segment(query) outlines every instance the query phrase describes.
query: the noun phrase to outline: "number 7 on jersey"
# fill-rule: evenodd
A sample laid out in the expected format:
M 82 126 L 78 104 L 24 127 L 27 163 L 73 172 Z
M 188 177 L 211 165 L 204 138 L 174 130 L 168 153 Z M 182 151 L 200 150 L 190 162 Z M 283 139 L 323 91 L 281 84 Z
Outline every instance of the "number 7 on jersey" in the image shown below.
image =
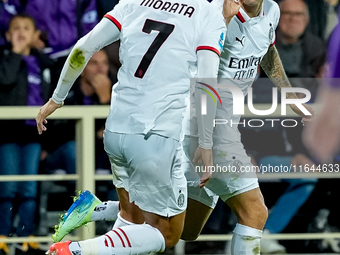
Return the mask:
M 169 36 L 173 31 L 175 27 L 173 24 L 170 24 L 153 20 L 147 19 L 146 20 L 142 30 L 145 33 L 150 34 L 152 30 L 154 30 L 159 31 L 158 35 L 157 35 L 147 51 L 144 55 L 135 73 L 135 77 L 139 78 L 143 78 L 145 73 L 147 70 L 157 52 Z

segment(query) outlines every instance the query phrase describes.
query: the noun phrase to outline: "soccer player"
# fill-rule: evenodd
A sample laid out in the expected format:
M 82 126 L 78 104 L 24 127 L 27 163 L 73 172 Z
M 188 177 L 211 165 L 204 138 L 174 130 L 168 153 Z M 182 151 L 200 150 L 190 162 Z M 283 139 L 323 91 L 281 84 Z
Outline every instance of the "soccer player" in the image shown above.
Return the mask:
M 120 58 L 122 65 L 118 74 L 118 83 L 112 93 L 111 108 L 106 124 L 104 136 L 104 145 L 113 166 L 114 183 L 118 190 L 123 221 L 111 231 L 100 237 L 84 241 L 57 243 L 50 247 L 49 254 L 67 255 L 74 254 L 85 255 L 92 254 L 141 254 L 161 251 L 176 244 L 180 237 L 183 229 L 187 197 L 186 180 L 180 166 L 181 147 L 179 142 L 183 115 L 188 100 L 190 83 L 189 79 L 196 71 L 197 61 L 197 77 L 217 77 L 220 51 L 224 41 L 225 23 L 221 13 L 204 1 L 188 0 L 183 1 L 123 0 L 88 34 L 79 40 L 70 54 L 64 67 L 56 89 L 52 97 L 40 110 L 36 120 L 39 133 L 46 131 L 46 118 L 61 106 L 70 88 L 85 66 L 92 54 L 120 38 Z M 205 157 L 204 165 L 212 165 L 212 150 L 199 149 Z M 77 210 L 80 216 L 85 218 L 90 207 Z M 201 139 L 213 139 L 204 134 L 209 130 L 202 129 Z M 202 187 L 211 175 L 206 175 L 201 180 Z M 84 196 L 91 202 L 94 197 Z M 137 223 L 147 224 L 130 224 L 129 221 Z
M 331 35 L 328 52 L 328 59 L 329 69 L 325 76 L 324 83 L 319 92 L 318 97 L 318 101 L 321 107 L 320 111 L 316 116 L 314 121 L 307 126 L 303 135 L 305 144 L 318 159 L 322 162 L 327 163 L 331 162 L 333 158 L 340 149 L 340 78 L 340 23 L 338 23 Z

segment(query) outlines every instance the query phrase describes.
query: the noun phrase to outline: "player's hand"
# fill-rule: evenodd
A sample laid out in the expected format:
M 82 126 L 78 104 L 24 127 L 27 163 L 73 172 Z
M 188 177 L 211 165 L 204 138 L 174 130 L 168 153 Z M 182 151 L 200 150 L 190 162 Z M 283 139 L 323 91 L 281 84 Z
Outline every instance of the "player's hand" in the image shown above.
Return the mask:
M 111 96 L 111 81 L 107 75 L 102 74 L 98 74 L 94 76 L 93 77 L 90 81 L 90 82 L 94 89 L 98 97 L 101 104 L 106 104 L 110 102 Z
M 223 15 L 226 21 L 226 25 L 228 25 L 231 19 L 238 13 L 241 6 L 243 2 L 243 0 L 224 0 L 223 9 Z
M 38 132 L 41 135 L 43 131 L 45 131 L 47 130 L 46 126 L 43 125 L 48 123 L 47 122 L 46 118 L 51 114 L 57 109 L 61 107 L 63 105 L 55 103 L 52 99 L 49 99 L 49 100 L 45 105 L 41 107 L 37 116 L 36 119 L 37 126 Z
M 201 188 L 205 186 L 208 181 L 208 180 L 212 178 L 212 172 L 210 171 L 212 166 L 213 166 L 213 162 L 212 149 L 205 149 L 198 147 L 196 150 L 193 161 L 193 163 L 203 163 L 203 168 L 204 166 L 205 171 L 200 179 L 200 182 L 199 187 Z

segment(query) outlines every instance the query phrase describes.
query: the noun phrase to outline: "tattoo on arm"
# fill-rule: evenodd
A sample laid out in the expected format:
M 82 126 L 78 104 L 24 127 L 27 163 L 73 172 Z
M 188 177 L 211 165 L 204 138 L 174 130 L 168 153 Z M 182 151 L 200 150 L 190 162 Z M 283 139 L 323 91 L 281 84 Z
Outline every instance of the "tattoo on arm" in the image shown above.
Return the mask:
M 267 75 L 277 87 L 281 90 L 282 87 L 291 87 L 291 85 L 285 72 L 277 50 L 275 46 L 274 44 L 274 46 L 270 46 L 268 51 L 264 57 L 263 58 L 260 65 Z M 296 98 L 296 94 L 294 93 L 288 93 L 286 98 Z

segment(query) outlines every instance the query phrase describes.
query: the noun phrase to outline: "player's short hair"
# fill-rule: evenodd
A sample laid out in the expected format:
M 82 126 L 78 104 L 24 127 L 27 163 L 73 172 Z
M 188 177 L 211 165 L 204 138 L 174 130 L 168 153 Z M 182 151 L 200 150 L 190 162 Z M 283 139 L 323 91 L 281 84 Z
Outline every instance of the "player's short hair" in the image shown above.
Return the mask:
M 22 14 L 17 14 L 13 16 L 10 20 L 8 24 L 8 27 L 10 27 L 14 19 L 15 20 L 17 18 L 29 19 L 32 22 L 35 29 L 36 31 L 37 29 L 36 22 L 32 16 L 28 14 L 24 13 L 20 13 Z

